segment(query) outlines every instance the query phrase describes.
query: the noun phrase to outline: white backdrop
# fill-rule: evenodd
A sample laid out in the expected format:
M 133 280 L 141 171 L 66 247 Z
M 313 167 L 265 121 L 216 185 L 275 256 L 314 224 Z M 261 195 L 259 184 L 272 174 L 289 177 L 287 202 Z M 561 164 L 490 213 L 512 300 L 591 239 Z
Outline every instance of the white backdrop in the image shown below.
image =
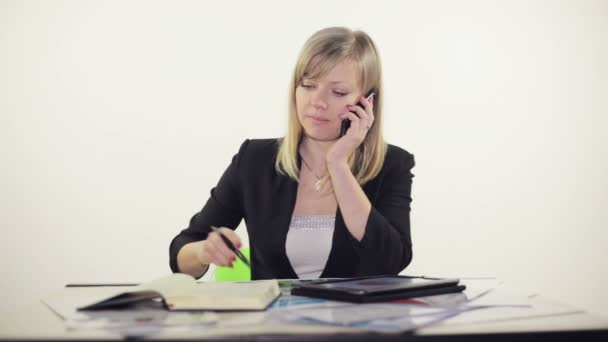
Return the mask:
M 380 48 L 385 74 L 385 131 L 387 140 L 416 154 L 412 217 L 414 260 L 404 273 L 443 276 L 497 276 L 513 286 L 537 292 L 608 316 L 607 276 L 608 256 L 608 136 L 608 1 L 294 1 L 0 1 L 0 171 L 2 224 L 0 310 L 11 311 L 15 306 L 28 304 L 70 282 L 143 282 L 169 273 L 167 244 L 205 202 L 211 189 L 245 138 L 279 137 L 285 132 L 288 81 L 301 45 L 315 31 L 326 26 L 346 26 L 367 31 Z

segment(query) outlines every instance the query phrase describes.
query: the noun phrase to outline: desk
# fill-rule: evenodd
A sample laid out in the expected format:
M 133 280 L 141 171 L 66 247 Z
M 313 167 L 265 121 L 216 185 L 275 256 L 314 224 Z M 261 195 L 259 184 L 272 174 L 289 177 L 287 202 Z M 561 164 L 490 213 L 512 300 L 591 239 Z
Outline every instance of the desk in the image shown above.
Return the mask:
M 482 323 L 451 326 L 434 326 L 399 334 L 382 334 L 366 332 L 352 328 L 316 325 L 310 326 L 283 324 L 255 324 L 239 328 L 240 335 L 234 336 L 234 328 L 226 327 L 211 328 L 194 332 L 187 330 L 155 333 L 147 338 L 158 340 L 180 340 L 203 339 L 241 340 L 314 341 L 322 340 L 341 341 L 367 341 L 372 340 L 405 341 L 510 341 L 516 338 L 520 340 L 543 340 L 548 339 L 562 341 L 608 341 L 608 320 L 585 313 L 577 313 L 565 315 L 490 323 Z M 62 319 L 44 304 L 39 302 L 0 318 L 0 340 L 117 340 L 125 337 L 104 331 L 85 331 L 67 332 Z M 227 313 L 221 315 L 249 315 L 254 318 L 255 313 Z M 68 287 L 62 291 L 71 291 Z

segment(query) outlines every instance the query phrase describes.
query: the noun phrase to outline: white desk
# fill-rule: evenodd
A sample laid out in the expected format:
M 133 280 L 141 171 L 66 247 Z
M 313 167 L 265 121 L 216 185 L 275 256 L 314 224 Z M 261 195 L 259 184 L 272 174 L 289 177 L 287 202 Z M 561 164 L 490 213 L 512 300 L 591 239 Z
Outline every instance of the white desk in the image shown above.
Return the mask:
M 420 329 L 413 333 L 379 335 L 375 333 L 373 337 L 388 340 L 463 340 L 474 340 L 476 335 L 481 340 L 507 338 L 515 336 L 510 334 L 525 334 L 527 340 L 544 337 L 538 332 L 551 332 L 548 336 L 570 338 L 576 333 L 577 340 L 608 340 L 608 320 L 585 313 L 533 318 L 500 322 L 437 326 Z M 241 319 L 250 319 L 252 324 L 247 326 L 231 327 L 212 327 L 190 331 L 188 329 L 157 332 L 145 338 L 164 340 L 195 339 L 237 339 L 290 340 L 370 340 L 370 333 L 352 328 L 317 325 L 311 326 L 288 324 L 269 324 L 256 322 L 256 313 L 225 313 L 225 318 L 239 314 Z M 99 330 L 93 331 L 66 331 L 63 320 L 43 303 L 39 302 L 30 306 L 21 308 L 15 312 L 0 318 L 0 340 L 22 339 L 27 340 L 74 340 L 78 339 L 101 340 L 115 340 L 125 338 L 120 335 Z M 95 288 L 78 288 L 78 291 L 95 291 Z M 62 291 L 75 291 L 71 288 L 66 288 Z

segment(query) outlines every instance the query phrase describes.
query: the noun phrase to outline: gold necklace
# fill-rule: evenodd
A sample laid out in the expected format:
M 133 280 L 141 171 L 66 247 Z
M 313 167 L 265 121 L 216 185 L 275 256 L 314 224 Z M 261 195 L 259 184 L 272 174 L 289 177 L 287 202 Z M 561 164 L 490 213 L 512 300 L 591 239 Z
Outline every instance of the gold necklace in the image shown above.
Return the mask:
M 324 181 L 323 183 L 323 181 L 324 175 L 320 176 L 317 175 L 311 167 L 301 155 L 300 156 L 304 164 L 315 177 L 317 179 L 314 185 L 315 190 L 319 193 L 322 189 Z

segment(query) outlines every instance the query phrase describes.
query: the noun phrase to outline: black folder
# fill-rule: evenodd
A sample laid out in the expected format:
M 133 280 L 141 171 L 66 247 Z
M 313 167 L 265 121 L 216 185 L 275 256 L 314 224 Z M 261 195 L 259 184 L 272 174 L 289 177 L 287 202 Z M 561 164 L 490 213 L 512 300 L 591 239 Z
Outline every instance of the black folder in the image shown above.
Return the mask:
M 360 303 L 377 302 L 428 296 L 442 294 L 462 292 L 466 287 L 463 285 L 459 284 L 459 279 L 453 278 L 436 278 L 401 276 L 374 276 L 317 282 L 310 284 L 303 284 L 292 288 L 291 294 L 296 295 L 319 298 Z

